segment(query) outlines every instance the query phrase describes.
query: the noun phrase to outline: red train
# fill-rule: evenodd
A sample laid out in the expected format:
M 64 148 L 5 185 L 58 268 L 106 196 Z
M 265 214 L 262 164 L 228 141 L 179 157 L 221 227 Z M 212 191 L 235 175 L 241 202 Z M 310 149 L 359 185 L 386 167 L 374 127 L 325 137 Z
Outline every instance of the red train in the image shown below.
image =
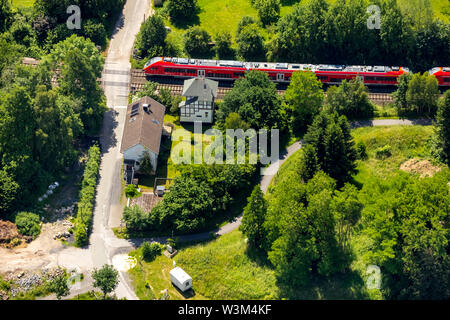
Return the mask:
M 439 86 L 444 87 L 449 87 L 450 85 L 450 67 L 438 67 L 431 69 L 429 72 L 430 75 L 434 75 L 438 80 Z
M 281 63 L 259 62 L 247 62 L 215 60 L 161 57 L 154 57 L 144 67 L 145 73 L 150 76 L 160 76 L 180 78 L 205 77 L 211 79 L 221 81 L 232 81 L 244 76 L 246 71 L 253 70 L 257 70 L 266 72 L 271 80 L 278 83 L 289 83 L 293 72 L 298 71 L 313 71 L 321 82 L 328 85 L 334 85 L 339 84 L 345 79 L 349 80 L 357 77 L 364 81 L 364 84 L 368 86 L 393 86 L 397 85 L 397 77 L 409 71 L 406 67 L 369 66 L 322 65 Z M 450 86 L 450 68 L 440 68 L 431 69 L 430 73 L 435 75 L 438 79 L 440 86 Z

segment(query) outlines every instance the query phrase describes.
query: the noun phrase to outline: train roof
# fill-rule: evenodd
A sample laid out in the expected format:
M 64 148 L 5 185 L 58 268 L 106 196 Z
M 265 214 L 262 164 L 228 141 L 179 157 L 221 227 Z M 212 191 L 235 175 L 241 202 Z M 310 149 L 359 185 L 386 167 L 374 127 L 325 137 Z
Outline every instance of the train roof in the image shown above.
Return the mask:
M 232 68 L 247 69 L 276 70 L 299 71 L 311 71 L 318 72 L 316 71 L 331 72 L 371 72 L 376 73 L 397 72 L 401 70 L 400 67 L 376 66 L 341 65 L 330 65 L 322 64 L 318 65 L 308 64 L 284 63 L 274 62 L 247 62 L 227 60 L 197 59 L 170 57 L 158 57 L 150 60 L 147 65 L 162 61 L 180 65 L 203 66 L 216 66 Z M 405 72 L 409 71 L 405 68 L 402 68 Z
M 431 75 L 442 72 L 443 73 L 450 73 L 450 67 L 434 67 L 436 68 L 432 68 L 429 72 L 430 76 Z

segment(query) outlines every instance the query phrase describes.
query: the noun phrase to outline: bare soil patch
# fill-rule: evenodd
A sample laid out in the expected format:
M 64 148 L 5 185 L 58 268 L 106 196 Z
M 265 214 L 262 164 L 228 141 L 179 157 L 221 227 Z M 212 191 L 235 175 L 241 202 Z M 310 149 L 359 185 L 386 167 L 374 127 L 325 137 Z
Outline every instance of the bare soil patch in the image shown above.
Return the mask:
M 433 165 L 429 160 L 411 159 L 401 164 L 400 169 L 401 170 L 407 172 L 409 172 L 415 174 L 419 174 L 421 178 L 426 177 L 432 177 L 435 173 L 440 171 L 441 167 Z

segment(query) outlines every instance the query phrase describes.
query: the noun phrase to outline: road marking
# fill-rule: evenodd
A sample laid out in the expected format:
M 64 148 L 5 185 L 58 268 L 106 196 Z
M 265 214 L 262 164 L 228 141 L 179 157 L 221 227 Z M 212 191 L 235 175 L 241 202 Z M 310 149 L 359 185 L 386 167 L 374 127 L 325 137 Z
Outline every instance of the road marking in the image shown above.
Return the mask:
M 104 69 L 103 73 L 105 74 L 120 75 L 128 75 L 130 74 L 130 70 L 125 70 L 109 69 Z
M 130 82 L 125 82 L 111 81 L 103 81 L 104 86 L 112 86 L 127 87 L 128 89 L 129 83 Z

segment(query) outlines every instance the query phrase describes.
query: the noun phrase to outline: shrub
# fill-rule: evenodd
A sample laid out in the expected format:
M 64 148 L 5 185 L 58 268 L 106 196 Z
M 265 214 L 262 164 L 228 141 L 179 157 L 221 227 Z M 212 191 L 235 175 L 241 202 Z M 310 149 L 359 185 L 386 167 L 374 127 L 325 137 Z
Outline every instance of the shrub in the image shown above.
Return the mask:
M 87 228 L 83 223 L 78 223 L 80 222 L 76 221 L 75 231 L 74 233 L 75 243 L 77 247 L 81 247 L 87 244 L 88 243 L 88 239 Z
M 147 220 L 148 214 L 140 207 L 136 205 L 129 207 L 125 207 L 123 214 L 123 218 L 122 218 L 128 230 L 134 230 L 138 231 L 145 230 L 147 226 Z
M 126 187 L 125 192 L 127 198 L 131 198 L 132 199 L 140 196 L 140 192 L 138 191 L 134 185 L 131 184 Z
M 385 146 L 378 148 L 375 150 L 376 158 L 379 159 L 384 159 L 391 156 L 391 149 L 390 145 L 385 145 Z
M 368 158 L 367 157 L 366 146 L 364 142 L 360 141 L 360 143 L 359 141 L 356 147 L 358 156 L 358 157 L 360 160 L 364 160 Z
M 154 242 L 150 243 L 145 241 L 142 245 L 142 254 L 143 258 L 146 262 L 150 262 L 154 260 L 158 255 L 160 255 L 162 250 L 162 246 L 158 243 Z
M 33 213 L 27 212 L 19 212 L 15 218 L 15 222 L 17 226 L 18 230 L 20 234 L 28 236 L 33 236 L 31 237 L 35 238 L 39 235 L 41 227 L 40 226 L 40 219 L 38 215 Z

